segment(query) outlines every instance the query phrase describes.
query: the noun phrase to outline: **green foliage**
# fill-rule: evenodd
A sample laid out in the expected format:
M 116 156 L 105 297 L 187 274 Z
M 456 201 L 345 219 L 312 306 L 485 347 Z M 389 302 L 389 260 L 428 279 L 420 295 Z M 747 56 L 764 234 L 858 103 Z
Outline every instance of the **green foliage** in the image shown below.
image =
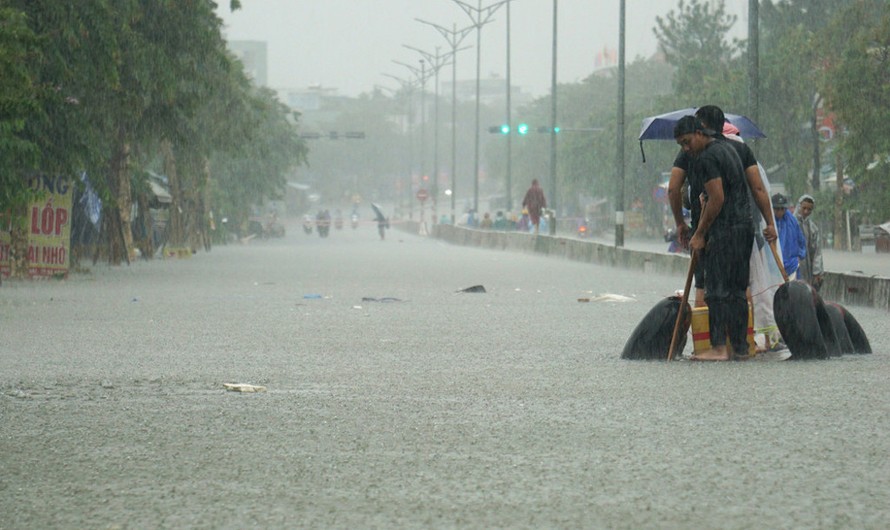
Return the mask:
M 845 173 L 853 177 L 858 185 L 854 203 L 873 222 L 883 222 L 890 218 L 890 183 L 890 75 L 890 3 L 874 0 L 861 0 L 854 3 L 836 16 L 828 30 L 828 42 L 832 44 L 823 81 L 820 87 L 844 132 L 837 141 L 846 164 Z
M 39 146 L 22 133 L 28 122 L 45 119 L 40 105 L 41 95 L 36 86 L 34 70 L 29 66 L 39 55 L 38 41 L 33 31 L 28 28 L 24 13 L 10 8 L 0 8 L 0 213 L 21 207 L 28 199 L 26 181 L 22 176 L 36 167 L 40 158 Z
M 87 170 L 96 189 L 105 200 L 112 199 L 111 162 L 127 147 L 135 156 L 131 158 L 134 189 L 145 189 L 143 168 L 161 171 L 158 150 L 163 141 L 170 140 L 178 157 L 182 183 L 192 194 L 203 190 L 205 160 L 222 160 L 216 191 L 222 201 L 247 211 L 250 202 L 281 193 L 286 173 L 305 161 L 306 150 L 289 111 L 268 91 L 257 91 L 245 77 L 242 65 L 228 53 L 221 32 L 222 21 L 214 14 L 215 1 L 130 0 L 79 0 L 73 3 L 44 0 L 7 0 L 0 10 L 0 209 L 5 209 L 20 196 L 25 177 L 36 172 L 73 175 Z M 240 9 L 239 0 L 230 0 L 229 9 Z M 238 179 L 229 178 L 239 166 Z
M 726 14 L 724 1 L 708 2 L 701 0 L 680 0 L 676 11 L 672 10 L 664 18 L 656 16 L 656 27 L 653 31 L 667 62 L 675 67 L 674 91 L 688 101 L 705 102 L 731 101 L 743 94 L 745 69 L 740 61 L 741 48 L 739 41 L 728 42 L 726 36 L 736 22 L 736 17 Z M 699 106 L 686 104 L 679 107 Z
M 242 219 L 249 211 L 251 205 L 262 203 L 266 198 L 276 198 L 283 192 L 286 176 L 297 166 L 305 162 L 308 149 L 298 135 L 297 125 L 284 105 L 277 101 L 271 91 L 264 89 L 252 91 L 240 104 L 246 105 L 238 114 L 238 120 L 227 125 L 236 127 L 231 132 L 231 140 L 240 135 L 241 141 L 228 149 L 215 152 L 211 160 L 212 175 L 211 190 L 214 203 L 218 211 L 235 219 Z

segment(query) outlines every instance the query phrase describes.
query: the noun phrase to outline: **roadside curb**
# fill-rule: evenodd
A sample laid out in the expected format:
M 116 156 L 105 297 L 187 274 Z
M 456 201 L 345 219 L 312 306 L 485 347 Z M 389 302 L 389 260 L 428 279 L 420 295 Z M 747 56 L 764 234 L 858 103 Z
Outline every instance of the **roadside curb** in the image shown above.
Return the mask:
M 689 259 L 687 255 L 649 252 L 577 239 L 543 235 L 535 236 L 527 233 L 478 230 L 437 223 L 429 232 L 429 236 L 452 244 L 501 250 L 531 253 L 643 272 L 647 274 L 660 274 L 682 276 L 687 275 Z M 841 273 L 825 272 L 820 293 L 825 300 L 847 305 L 874 307 L 890 311 L 890 278 L 851 273 Z M 406 221 L 397 226 L 401 230 L 417 235 L 420 224 L 415 221 Z

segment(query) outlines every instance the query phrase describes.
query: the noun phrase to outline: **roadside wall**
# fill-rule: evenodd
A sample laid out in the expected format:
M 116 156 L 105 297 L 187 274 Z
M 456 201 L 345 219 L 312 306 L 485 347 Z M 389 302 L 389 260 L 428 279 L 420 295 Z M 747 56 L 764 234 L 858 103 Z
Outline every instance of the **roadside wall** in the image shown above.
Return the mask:
M 510 251 L 532 253 L 650 273 L 655 273 L 685 277 L 688 272 L 689 260 L 688 256 L 678 254 L 656 253 L 613 246 L 574 238 L 541 235 L 537 236 L 519 232 L 506 232 L 470 229 L 448 225 L 438 224 L 430 228 L 429 235 L 452 244 Z M 849 305 L 881 308 L 890 311 L 890 278 L 854 274 L 826 272 L 820 294 L 827 301 Z M 416 235 L 420 229 L 417 221 L 404 221 L 393 226 Z

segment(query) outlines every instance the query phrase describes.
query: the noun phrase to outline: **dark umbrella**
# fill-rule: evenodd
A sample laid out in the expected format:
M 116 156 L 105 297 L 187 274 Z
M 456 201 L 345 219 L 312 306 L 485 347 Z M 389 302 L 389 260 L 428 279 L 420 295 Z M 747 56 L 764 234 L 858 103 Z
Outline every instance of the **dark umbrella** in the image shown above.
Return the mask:
M 386 222 L 386 216 L 384 215 L 382 210 L 380 206 L 374 203 L 371 203 L 371 206 L 375 214 L 376 218 L 378 222 Z
M 698 108 L 687 108 L 643 119 L 639 140 L 674 140 L 673 129 L 680 118 L 689 115 L 693 115 Z M 727 113 L 725 115 L 727 121 L 739 129 L 741 138 L 766 138 L 766 136 L 755 123 L 745 116 Z
M 682 117 L 695 114 L 696 108 L 687 108 L 646 118 L 642 122 L 642 127 L 639 137 L 642 156 L 645 164 L 645 155 L 642 142 L 646 140 L 674 140 L 673 130 L 675 125 Z M 740 130 L 739 135 L 744 138 L 766 138 L 766 136 L 754 122 L 742 115 L 726 113 L 725 117 L 727 121 Z

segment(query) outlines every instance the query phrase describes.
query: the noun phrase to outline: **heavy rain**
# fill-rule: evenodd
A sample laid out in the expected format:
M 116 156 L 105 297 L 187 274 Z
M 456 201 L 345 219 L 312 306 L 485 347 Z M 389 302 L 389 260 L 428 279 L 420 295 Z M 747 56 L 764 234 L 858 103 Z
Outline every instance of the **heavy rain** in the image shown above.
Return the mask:
M 888 453 L 890 264 L 890 4 L 880 0 L 601 0 L 333 0 L 313 3 L 264 0 L 57 3 L 8 0 L 0 8 L 0 219 L 0 418 L 0 509 L 3 528 L 288 527 L 883 528 L 890 526 Z

